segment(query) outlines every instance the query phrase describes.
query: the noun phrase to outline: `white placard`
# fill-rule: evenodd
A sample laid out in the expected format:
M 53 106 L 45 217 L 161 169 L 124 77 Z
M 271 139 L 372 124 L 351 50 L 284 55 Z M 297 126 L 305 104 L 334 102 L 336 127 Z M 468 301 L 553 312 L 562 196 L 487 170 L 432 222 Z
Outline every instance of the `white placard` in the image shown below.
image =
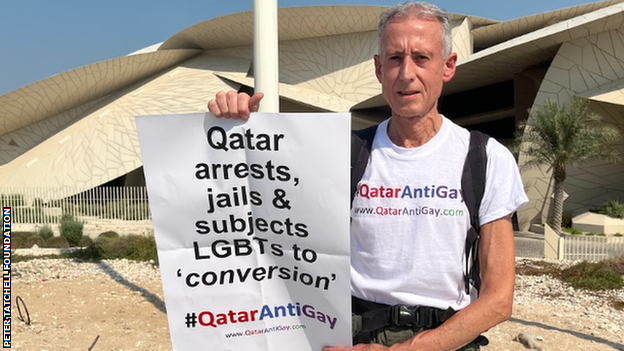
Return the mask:
M 349 261 L 349 165 L 350 115 L 345 113 L 309 114 L 253 114 L 248 122 L 216 118 L 208 114 L 138 116 L 136 120 L 156 239 L 168 318 L 174 350 L 319 351 L 325 346 L 351 346 L 351 329 Z

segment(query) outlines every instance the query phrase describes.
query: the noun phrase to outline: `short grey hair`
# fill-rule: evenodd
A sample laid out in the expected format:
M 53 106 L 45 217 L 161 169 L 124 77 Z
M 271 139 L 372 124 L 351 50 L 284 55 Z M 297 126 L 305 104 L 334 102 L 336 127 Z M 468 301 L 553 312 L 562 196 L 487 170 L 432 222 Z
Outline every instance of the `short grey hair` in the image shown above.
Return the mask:
M 379 44 L 381 45 L 382 38 L 387 25 L 393 18 L 405 18 L 410 15 L 414 15 L 419 18 L 428 19 L 435 19 L 440 23 L 442 28 L 443 54 L 444 57 L 448 56 L 452 51 L 452 29 L 448 13 L 437 6 L 427 2 L 421 2 L 407 1 L 407 2 L 394 6 L 390 8 L 380 15 L 378 27 Z

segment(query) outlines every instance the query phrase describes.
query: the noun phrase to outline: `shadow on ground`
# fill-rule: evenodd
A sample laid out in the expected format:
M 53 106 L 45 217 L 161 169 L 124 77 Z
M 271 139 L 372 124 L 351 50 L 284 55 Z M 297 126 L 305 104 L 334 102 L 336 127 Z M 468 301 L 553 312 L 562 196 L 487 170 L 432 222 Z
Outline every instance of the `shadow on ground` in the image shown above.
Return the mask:
M 156 295 L 148 290 L 129 281 L 116 271 L 104 261 L 99 261 L 98 265 L 103 272 L 107 274 L 110 278 L 119 283 L 127 287 L 133 291 L 139 292 L 145 299 L 153 305 L 160 311 L 166 314 L 166 310 L 164 302 Z

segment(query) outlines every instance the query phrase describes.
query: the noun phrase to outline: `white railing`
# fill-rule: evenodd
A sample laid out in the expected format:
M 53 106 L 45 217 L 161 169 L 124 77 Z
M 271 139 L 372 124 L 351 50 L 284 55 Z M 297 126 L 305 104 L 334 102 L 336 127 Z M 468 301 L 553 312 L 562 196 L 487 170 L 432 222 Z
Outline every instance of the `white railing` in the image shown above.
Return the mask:
M 609 254 L 609 258 L 619 257 L 620 256 L 624 256 L 624 237 L 620 237 L 610 236 L 607 238 L 607 242 Z
M 595 261 L 593 262 L 604 260 L 609 258 L 608 243 L 607 237 L 599 236 L 592 236 L 564 234 L 560 237 L 563 241 L 563 260 L 580 260 Z
M 58 224 L 62 216 L 68 214 L 86 223 L 96 223 L 100 221 L 111 222 L 122 221 L 126 223 L 130 221 L 142 221 L 151 219 L 149 208 L 146 187 L 100 187 L 86 190 L 68 187 L 56 188 L 44 188 L 24 187 L 4 188 L 0 187 L 0 207 L 12 207 L 13 217 L 13 223 L 19 224 L 23 223 L 34 224 Z
M 547 258 L 562 260 L 577 260 L 598 261 L 615 257 L 624 256 L 624 237 L 608 236 L 596 236 L 564 234 L 559 236 L 547 225 L 545 225 L 544 256 Z

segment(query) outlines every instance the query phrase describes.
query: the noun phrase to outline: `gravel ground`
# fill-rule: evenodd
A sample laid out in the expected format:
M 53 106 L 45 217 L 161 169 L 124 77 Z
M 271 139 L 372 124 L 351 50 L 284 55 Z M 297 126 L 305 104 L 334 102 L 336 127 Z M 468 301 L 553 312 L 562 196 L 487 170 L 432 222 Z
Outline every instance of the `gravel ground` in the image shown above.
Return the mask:
M 79 263 L 68 260 L 36 259 L 13 264 L 13 297 L 20 296 L 27 305 L 32 323 L 28 325 L 17 320 L 17 309 L 13 307 L 13 349 L 22 350 L 171 350 L 159 269 L 152 264 L 123 260 L 103 261 L 99 263 Z M 527 350 L 513 338 L 521 333 L 534 336 L 542 350 L 624 350 L 624 289 L 608 291 L 598 293 L 573 289 L 546 275 L 530 276 L 517 275 L 514 311 L 512 319 L 486 332 L 491 345 L 483 350 Z M 517 259 L 517 265 L 532 266 L 540 259 Z

